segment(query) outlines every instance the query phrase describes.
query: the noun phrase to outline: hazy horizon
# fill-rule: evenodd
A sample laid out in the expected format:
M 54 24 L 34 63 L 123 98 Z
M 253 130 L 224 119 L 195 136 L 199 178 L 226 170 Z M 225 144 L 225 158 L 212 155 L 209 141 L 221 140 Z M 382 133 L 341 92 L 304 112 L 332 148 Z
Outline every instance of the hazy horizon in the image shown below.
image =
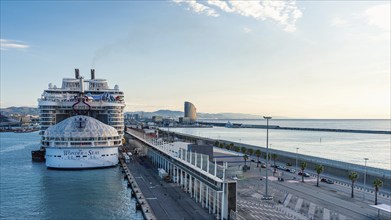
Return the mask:
M 91 67 L 96 70 L 96 77 L 107 79 L 111 89 L 117 84 L 125 92 L 126 111 L 153 111 L 161 109 L 183 109 L 183 101 L 190 101 L 197 107 L 197 111 L 210 113 L 233 112 L 257 115 L 268 115 L 299 119 L 391 119 L 390 1 L 288 1 L 194 1 L 172 0 L 168 1 L 42 1 L 35 2 L 21 1 L 1 1 L 1 83 L 0 107 L 21 106 L 37 106 L 37 100 L 50 82 L 60 87 L 62 78 L 74 77 L 74 68 L 79 68 L 82 76 L 89 79 Z

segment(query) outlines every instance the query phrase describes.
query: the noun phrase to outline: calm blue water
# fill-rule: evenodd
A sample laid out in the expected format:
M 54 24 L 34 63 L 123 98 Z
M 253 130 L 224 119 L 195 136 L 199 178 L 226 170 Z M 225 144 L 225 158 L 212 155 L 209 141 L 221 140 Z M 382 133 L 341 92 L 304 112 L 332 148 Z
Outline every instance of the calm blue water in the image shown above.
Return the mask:
M 275 130 L 269 129 L 269 147 L 276 149 L 295 153 L 297 148 L 299 148 L 298 152 L 301 154 L 325 158 L 357 164 L 364 165 L 364 158 L 369 157 L 368 166 L 391 170 L 391 135 L 387 134 L 370 134 L 348 133 L 305 131 Z M 266 129 L 256 129 L 234 128 L 215 127 L 213 128 L 170 128 L 170 130 L 193 135 L 197 135 L 210 138 L 228 140 L 236 142 L 240 142 L 257 146 L 266 146 Z M 297 127 L 328 128 L 353 129 L 362 130 L 390 130 L 390 120 L 291 120 L 271 120 L 268 124 L 275 125 Z M 266 120 L 229 120 L 233 123 L 258 124 L 266 124 Z M 227 120 L 219 120 L 215 122 L 227 122 Z
M 127 187 L 122 174 L 118 167 L 105 169 L 73 171 L 47 170 L 44 163 L 35 163 L 31 161 L 31 150 L 35 150 L 39 148 L 40 137 L 37 132 L 32 133 L 0 133 L 0 219 L 139 219 L 143 219 L 142 214 L 135 211 L 135 201 L 131 198 L 130 191 Z

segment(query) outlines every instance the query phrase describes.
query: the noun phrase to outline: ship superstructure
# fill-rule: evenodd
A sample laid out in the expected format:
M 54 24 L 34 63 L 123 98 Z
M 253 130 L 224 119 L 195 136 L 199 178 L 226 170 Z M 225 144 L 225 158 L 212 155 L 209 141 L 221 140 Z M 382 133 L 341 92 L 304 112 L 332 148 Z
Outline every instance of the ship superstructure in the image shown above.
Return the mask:
M 40 123 L 41 127 L 40 133 L 42 136 L 44 132 L 49 126 L 54 125 L 69 117 L 77 115 L 87 115 L 115 128 L 122 139 L 124 132 L 124 115 L 123 113 L 125 105 L 123 91 L 119 90 L 118 85 L 115 85 L 113 89 L 110 89 L 107 80 L 103 79 L 95 79 L 95 72 L 93 68 L 91 71 L 91 79 L 87 80 L 80 76 L 78 69 L 75 69 L 75 78 L 63 78 L 61 89 L 50 83 L 48 89 L 44 90 L 42 96 L 38 99 Z

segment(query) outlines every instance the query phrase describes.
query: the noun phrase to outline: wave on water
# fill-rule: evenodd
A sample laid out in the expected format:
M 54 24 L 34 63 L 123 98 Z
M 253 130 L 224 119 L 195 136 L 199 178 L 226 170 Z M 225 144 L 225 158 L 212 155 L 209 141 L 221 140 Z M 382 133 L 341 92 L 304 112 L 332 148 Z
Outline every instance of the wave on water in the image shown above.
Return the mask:
M 4 149 L 1 149 L 0 152 L 1 154 L 4 153 L 16 151 L 21 150 L 29 146 L 34 145 L 37 143 L 32 143 L 26 142 L 28 143 L 23 143 L 19 144 L 11 145 Z

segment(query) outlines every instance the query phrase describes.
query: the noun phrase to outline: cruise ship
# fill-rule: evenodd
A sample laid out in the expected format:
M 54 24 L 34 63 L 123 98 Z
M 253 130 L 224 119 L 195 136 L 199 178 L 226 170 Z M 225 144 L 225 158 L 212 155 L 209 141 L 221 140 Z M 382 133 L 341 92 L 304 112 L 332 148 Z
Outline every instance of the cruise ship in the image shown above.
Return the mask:
M 107 125 L 107 127 L 100 125 L 98 127 L 107 129 L 112 128 L 118 133 L 118 137 L 111 132 L 108 138 L 115 140 L 112 144 L 109 140 L 106 144 L 118 145 L 117 139 L 122 140 L 124 133 L 124 117 L 123 113 L 125 105 L 124 98 L 124 94 L 116 84 L 111 90 L 106 79 L 95 79 L 95 70 L 91 68 L 91 79 L 85 79 L 80 76 L 79 69 L 75 69 L 75 78 L 64 78 L 60 88 L 50 82 L 47 88 L 38 100 L 40 124 L 41 126 L 40 135 L 42 135 L 41 148 L 40 150 L 32 152 L 32 159 L 37 161 L 58 158 L 59 155 L 49 154 L 46 151 L 51 147 L 58 147 L 65 148 L 78 145 L 80 148 L 85 147 L 87 143 L 93 146 L 101 146 L 103 140 L 97 136 L 95 136 L 91 133 L 86 134 L 85 129 L 91 130 L 90 126 L 97 127 L 98 122 Z M 94 124 L 86 127 L 73 128 L 69 127 L 72 131 L 67 132 L 77 136 L 76 131 L 78 130 L 85 135 L 79 139 L 72 139 L 65 134 L 61 135 L 57 134 L 60 130 L 52 137 L 53 131 L 49 132 L 51 126 L 57 125 L 75 116 L 86 116 L 81 120 Z M 63 124 L 73 125 L 76 119 L 74 118 Z M 70 152 L 68 148 L 68 152 L 64 150 L 60 158 L 64 159 L 63 154 Z M 111 152 L 103 155 L 107 155 L 115 154 Z M 87 164 L 83 164 L 83 169 Z

